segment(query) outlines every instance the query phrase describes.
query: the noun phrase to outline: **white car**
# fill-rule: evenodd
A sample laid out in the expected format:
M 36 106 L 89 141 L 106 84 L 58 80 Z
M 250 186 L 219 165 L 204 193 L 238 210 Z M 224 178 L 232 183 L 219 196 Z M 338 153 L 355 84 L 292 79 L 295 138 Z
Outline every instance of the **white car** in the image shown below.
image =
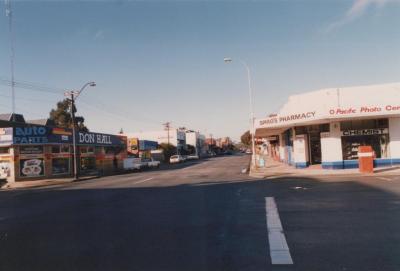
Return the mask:
M 171 164 L 184 162 L 186 160 L 180 155 L 174 155 L 170 157 L 170 162 Z
M 150 158 L 148 162 L 147 160 L 147 167 L 152 168 L 156 167 L 157 169 L 160 165 L 160 161 L 154 160 L 152 157 L 151 160 Z

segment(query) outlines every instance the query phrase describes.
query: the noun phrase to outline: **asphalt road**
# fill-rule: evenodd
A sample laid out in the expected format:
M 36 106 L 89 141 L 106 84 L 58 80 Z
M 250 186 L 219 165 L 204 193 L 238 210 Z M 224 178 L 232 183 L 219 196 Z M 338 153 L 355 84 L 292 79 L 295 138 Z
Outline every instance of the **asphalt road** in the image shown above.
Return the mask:
M 256 181 L 241 173 L 241 169 L 248 163 L 249 156 L 229 156 L 175 166 L 167 170 L 152 171 L 109 177 L 47 188 L 12 191 L 0 191 L 0 270 L 172 270 L 339 270 L 400 270 L 400 177 L 364 177 L 280 178 Z M 271 265 L 266 217 L 265 197 L 274 197 L 294 264 L 281 266 Z

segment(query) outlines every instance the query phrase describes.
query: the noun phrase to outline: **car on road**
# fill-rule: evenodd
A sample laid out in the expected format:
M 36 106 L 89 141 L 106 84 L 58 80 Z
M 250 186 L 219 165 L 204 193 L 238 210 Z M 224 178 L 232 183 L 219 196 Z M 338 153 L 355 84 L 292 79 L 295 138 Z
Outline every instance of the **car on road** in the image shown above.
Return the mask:
M 155 160 L 152 158 L 151 158 L 146 161 L 148 169 L 149 168 L 158 168 L 160 165 L 160 161 Z
M 185 158 L 188 160 L 198 160 L 199 158 L 199 156 L 197 155 L 189 155 Z
M 174 155 L 170 157 L 170 163 L 172 164 L 177 163 L 181 163 L 185 161 L 184 157 L 180 155 Z
M 248 154 L 252 154 L 252 151 L 249 149 L 247 149 L 245 153 Z
M 130 157 L 123 160 L 123 166 L 124 170 L 131 171 L 137 170 L 141 170 L 142 168 L 146 166 L 146 164 L 140 160 L 142 159 L 140 158 L 134 158 Z

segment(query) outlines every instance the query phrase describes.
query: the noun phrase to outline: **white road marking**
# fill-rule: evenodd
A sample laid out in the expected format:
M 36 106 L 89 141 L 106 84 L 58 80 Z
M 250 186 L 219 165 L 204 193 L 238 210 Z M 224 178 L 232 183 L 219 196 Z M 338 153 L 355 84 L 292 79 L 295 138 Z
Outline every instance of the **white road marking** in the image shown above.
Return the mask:
M 386 181 L 392 181 L 392 179 L 391 178 L 383 177 L 379 177 L 379 179 Z
M 149 178 L 133 183 L 136 184 L 143 183 L 144 182 L 154 179 L 153 177 Z
M 283 230 L 278 211 L 276 203 L 274 197 L 266 197 L 265 200 L 268 235 L 270 251 L 270 255 L 272 264 L 281 265 L 288 265 L 293 264 L 293 261 L 286 240 Z

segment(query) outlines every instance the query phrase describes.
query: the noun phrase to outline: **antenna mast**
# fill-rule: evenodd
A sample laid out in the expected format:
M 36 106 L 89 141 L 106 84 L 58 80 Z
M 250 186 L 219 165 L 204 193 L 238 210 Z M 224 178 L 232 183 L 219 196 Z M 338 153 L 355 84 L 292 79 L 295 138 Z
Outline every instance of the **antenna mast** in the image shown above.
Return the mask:
M 12 105 L 13 121 L 15 121 L 15 88 L 14 67 L 14 58 L 15 54 L 14 49 L 14 38 L 12 24 L 12 17 L 11 0 L 5 0 L 5 7 L 6 15 L 8 18 L 9 37 L 10 43 L 10 58 L 11 78 L 11 89 Z

